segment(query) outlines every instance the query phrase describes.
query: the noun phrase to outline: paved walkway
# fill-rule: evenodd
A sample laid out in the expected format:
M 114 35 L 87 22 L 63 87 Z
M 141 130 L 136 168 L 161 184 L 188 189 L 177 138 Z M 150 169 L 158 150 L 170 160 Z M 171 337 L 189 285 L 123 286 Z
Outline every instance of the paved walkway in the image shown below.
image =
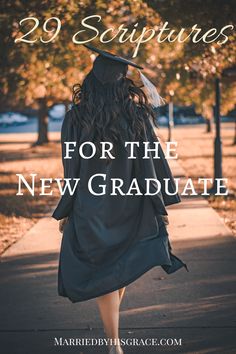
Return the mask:
M 235 239 L 214 210 L 201 198 L 188 198 L 178 205 L 169 208 L 170 226 L 169 230 L 174 253 L 185 261 L 188 265 L 190 272 L 188 273 L 183 269 L 169 276 L 159 267 L 155 267 L 128 287 L 121 309 L 121 338 L 171 338 L 182 339 L 182 346 L 130 347 L 125 348 L 125 354 L 168 353 L 236 353 L 236 318 L 235 314 L 236 302 L 236 246 Z M 59 347 L 54 345 L 54 338 L 95 338 L 104 336 L 95 300 L 74 304 L 57 295 L 57 274 L 58 254 L 61 237 L 57 228 L 57 222 L 49 217 L 45 217 L 38 222 L 22 239 L 8 249 L 1 257 L 0 270 L 1 287 L 0 296 L 1 307 L 0 318 L 0 350 L 3 354 L 94 353 L 106 353 L 105 348 L 93 347 L 63 346 Z M 173 162 L 172 167 L 176 176 L 183 176 L 184 172 L 177 163 Z

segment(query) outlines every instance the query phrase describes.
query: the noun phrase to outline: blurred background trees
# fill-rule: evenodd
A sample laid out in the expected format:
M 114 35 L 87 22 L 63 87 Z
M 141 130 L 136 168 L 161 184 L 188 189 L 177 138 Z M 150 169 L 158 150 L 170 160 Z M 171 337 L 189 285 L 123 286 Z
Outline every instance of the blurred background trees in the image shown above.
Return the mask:
M 211 28 L 215 28 L 219 31 L 223 26 L 231 24 L 235 25 L 234 17 L 235 11 L 235 3 L 231 0 L 224 2 L 217 0 L 198 0 L 192 1 L 174 0 L 134 1 L 114 0 L 107 2 L 101 0 L 61 1 L 30 1 L 16 0 L 14 4 L 3 0 L 1 4 L 0 31 L 1 48 L 0 67 L 0 100 L 1 110 L 20 110 L 26 107 L 30 107 L 38 110 L 38 135 L 37 144 L 42 144 L 48 142 L 48 111 L 50 107 L 57 103 L 68 105 L 71 101 L 72 86 L 81 81 L 91 66 L 90 54 L 87 49 L 80 45 L 73 44 L 72 37 L 81 27 L 80 23 L 84 17 L 98 14 L 102 16 L 102 22 L 93 21 L 100 31 L 112 26 L 117 27 L 124 22 L 128 28 L 132 29 L 135 23 L 139 23 L 139 32 L 143 26 L 156 28 L 168 20 L 168 27 L 179 31 L 181 27 L 189 29 L 196 23 L 205 31 Z M 190 105 L 194 104 L 198 113 L 203 115 L 208 121 L 208 131 L 213 115 L 214 97 L 214 79 L 222 76 L 222 99 L 221 113 L 225 114 L 234 108 L 236 100 L 236 81 L 229 77 L 223 79 L 222 74 L 223 70 L 236 66 L 236 34 L 235 30 L 229 41 L 221 46 L 215 43 L 207 44 L 200 42 L 196 44 L 189 41 L 182 43 L 157 43 L 154 39 L 141 46 L 136 61 L 146 68 L 146 73 L 158 87 L 164 97 L 180 105 Z M 39 26 L 30 36 L 31 40 L 40 36 L 46 41 L 51 36 L 42 30 L 43 23 L 50 17 L 59 17 L 62 26 L 59 34 L 52 42 L 44 43 L 37 41 L 33 44 L 25 43 L 14 43 L 14 39 L 18 37 L 22 28 L 26 31 L 32 29 L 33 22 L 20 27 L 19 21 L 28 16 L 35 17 L 39 20 Z M 115 41 L 103 45 L 96 40 L 91 43 L 102 48 L 131 57 L 135 47 L 128 41 L 122 45 Z M 57 24 L 56 20 L 48 23 L 47 30 L 56 30 Z

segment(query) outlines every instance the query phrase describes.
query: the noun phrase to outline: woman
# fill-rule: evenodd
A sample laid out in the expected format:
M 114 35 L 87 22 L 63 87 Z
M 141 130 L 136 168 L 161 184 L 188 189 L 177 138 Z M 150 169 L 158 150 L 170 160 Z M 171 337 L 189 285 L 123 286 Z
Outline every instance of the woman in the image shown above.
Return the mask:
M 58 270 L 58 293 L 74 302 L 84 301 L 92 298 L 96 298 L 107 337 L 111 340 L 110 353 L 123 353 L 118 341 L 119 309 L 125 291 L 125 287 L 153 267 L 159 265 L 169 274 L 174 272 L 186 265 L 178 258 L 172 254 L 166 226 L 167 214 L 165 206 L 181 201 L 177 195 L 169 195 L 164 192 L 163 178 L 170 178 L 170 192 L 174 190 L 174 182 L 162 150 L 160 159 L 154 159 L 150 149 L 147 159 L 143 159 L 144 149 L 144 142 L 149 142 L 152 149 L 157 139 L 152 126 L 156 124 L 154 113 L 144 92 L 126 76 L 129 65 L 140 68 L 136 64 L 106 52 L 90 47 L 89 48 L 99 53 L 90 72 L 86 77 L 82 85 L 74 88 L 73 105 L 64 120 L 61 133 L 62 151 L 65 178 L 81 178 L 73 196 L 66 190 L 52 216 L 60 221 L 60 229 L 63 233 Z M 144 195 L 146 177 L 151 179 L 150 188 L 153 195 Z M 110 183 L 114 178 L 122 183 L 122 190 L 118 185 L 115 189 L 121 193 L 114 193 Z M 101 142 L 106 142 L 111 149 L 103 156 Z M 66 142 L 73 142 L 74 148 L 70 148 L 70 156 L 66 156 Z M 88 183 L 94 175 L 98 177 L 97 182 L 89 190 Z M 133 145 L 134 158 L 130 159 L 130 145 L 125 142 L 140 142 Z M 158 193 L 156 179 L 162 186 Z M 135 178 L 136 183 L 130 190 L 130 184 Z M 79 147 L 84 146 L 82 159 Z

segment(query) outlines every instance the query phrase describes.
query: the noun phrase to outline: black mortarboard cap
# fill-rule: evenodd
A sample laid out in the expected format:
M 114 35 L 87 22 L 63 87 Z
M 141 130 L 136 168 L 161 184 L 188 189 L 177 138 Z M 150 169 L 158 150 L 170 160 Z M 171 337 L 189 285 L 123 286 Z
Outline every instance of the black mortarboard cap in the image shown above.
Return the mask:
M 103 50 L 101 50 L 90 45 L 84 44 L 84 46 L 94 52 L 99 54 L 93 63 L 93 70 L 94 74 L 98 80 L 104 84 L 110 82 L 118 80 L 126 75 L 128 68 L 128 64 L 139 69 L 143 69 L 142 67 L 131 61 Z

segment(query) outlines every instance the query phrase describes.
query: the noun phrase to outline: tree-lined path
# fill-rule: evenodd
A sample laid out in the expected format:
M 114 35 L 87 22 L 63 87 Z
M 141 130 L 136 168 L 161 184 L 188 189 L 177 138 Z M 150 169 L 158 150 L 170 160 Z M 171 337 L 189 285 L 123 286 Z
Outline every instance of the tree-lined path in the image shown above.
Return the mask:
M 170 226 L 170 235 L 175 253 L 189 265 L 189 274 L 183 269 L 169 276 L 165 274 L 161 268 L 155 267 L 128 287 L 122 306 L 120 327 L 122 338 L 171 338 L 182 339 L 182 346 L 145 347 L 147 348 L 129 347 L 125 348 L 125 353 L 185 353 L 235 353 L 236 345 L 235 331 L 236 327 L 235 313 L 236 303 L 236 277 L 235 273 L 236 241 L 227 227 L 222 223 L 217 214 L 203 198 L 191 198 L 183 200 L 181 204 L 169 208 Z M 35 354 L 68 353 L 106 353 L 106 348 L 98 348 L 60 347 L 54 346 L 54 338 L 95 338 L 104 336 L 95 300 L 74 304 L 57 295 L 57 265 L 61 237 L 57 223 L 49 216 L 42 219 L 29 230 L 23 238 L 9 248 L 1 257 L 0 270 L 1 287 L 0 298 L 1 304 L 0 341 L 4 354 L 31 354 L 33 349 Z M 183 176 L 183 169 L 175 162 L 172 166 L 175 176 Z

